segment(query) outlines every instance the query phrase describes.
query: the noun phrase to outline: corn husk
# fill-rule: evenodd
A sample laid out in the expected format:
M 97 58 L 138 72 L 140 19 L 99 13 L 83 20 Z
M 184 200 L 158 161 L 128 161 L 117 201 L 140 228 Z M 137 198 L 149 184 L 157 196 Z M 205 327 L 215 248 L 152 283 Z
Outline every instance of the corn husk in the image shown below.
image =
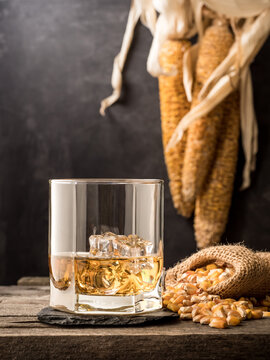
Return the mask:
M 125 32 L 120 52 L 114 59 L 113 70 L 112 74 L 111 83 L 113 90 L 112 94 L 108 97 L 102 100 L 100 110 L 100 114 L 104 116 L 106 108 L 110 107 L 114 103 L 120 98 L 122 86 L 122 74 L 123 70 L 130 47 L 133 39 L 134 33 L 135 28 L 139 18 L 143 24 L 150 29 L 151 33 L 154 34 L 155 30 L 157 15 L 155 10 L 152 4 L 152 0 L 132 0 Z
M 194 75 L 198 54 L 199 46 L 200 45 L 196 44 L 187 49 L 186 51 L 183 58 L 183 83 L 188 101 L 191 102 L 192 100 L 192 91 L 194 80 Z
M 159 61 L 159 55 L 164 42 L 169 39 L 182 39 L 189 38 L 196 34 L 195 24 L 193 18 L 192 8 L 189 0 L 154 0 L 154 4 L 155 8 L 160 14 L 157 21 L 155 32 L 149 54 L 147 61 L 147 70 L 152 76 L 157 77 L 161 75 L 169 75 L 162 67 Z M 176 75 L 176 71 L 171 71 L 172 76 Z
M 263 11 L 270 6 L 270 0 L 227 0 L 223 1 L 217 0 L 203 0 L 204 4 L 215 11 L 220 14 L 226 15 L 228 17 L 237 17 L 239 18 L 255 16 L 259 14 Z

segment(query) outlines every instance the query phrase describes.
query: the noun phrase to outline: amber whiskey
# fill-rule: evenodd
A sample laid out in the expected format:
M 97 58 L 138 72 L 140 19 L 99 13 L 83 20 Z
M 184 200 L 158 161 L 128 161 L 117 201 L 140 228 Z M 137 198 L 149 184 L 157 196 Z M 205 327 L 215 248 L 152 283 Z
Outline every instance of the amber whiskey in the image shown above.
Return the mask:
M 113 295 L 124 296 L 135 295 L 146 292 L 150 292 L 155 289 L 160 278 L 163 265 L 163 259 L 159 256 L 150 256 L 119 258 L 109 258 L 111 259 L 89 257 L 89 253 L 80 253 L 79 255 L 73 256 L 61 256 L 63 255 L 50 256 L 49 261 L 50 275 L 53 285 L 59 290 L 67 290 L 74 278 L 75 286 L 75 292 L 79 295 Z

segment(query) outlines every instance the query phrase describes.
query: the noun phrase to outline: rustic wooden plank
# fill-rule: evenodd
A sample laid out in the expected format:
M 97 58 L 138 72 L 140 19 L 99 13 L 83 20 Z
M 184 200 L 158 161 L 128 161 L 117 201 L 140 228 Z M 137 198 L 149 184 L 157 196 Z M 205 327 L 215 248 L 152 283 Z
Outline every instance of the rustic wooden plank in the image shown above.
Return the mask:
M 6 332 L 3 329 L 8 329 L 13 328 L 11 329 L 24 328 L 35 328 L 46 327 L 46 325 L 39 322 L 36 316 L 21 316 L 17 317 L 11 316 L 3 316 L 5 317 L 0 317 L 0 329 L 2 329 L 3 330 L 0 330 L 1 335 Z
M 36 317 L 37 313 L 45 306 L 48 306 L 49 300 L 49 287 L 36 287 L 38 288 L 19 286 L 12 286 L 10 287 L 0 287 L 0 294 L 8 294 L 8 296 L 3 296 L 0 305 L 0 317 L 16 317 L 16 321 L 20 321 L 19 318 L 30 317 Z M 206 326 L 202 326 L 198 324 L 194 324 L 190 321 L 184 322 L 177 321 L 169 326 L 166 324 L 161 324 L 157 326 L 147 326 L 145 330 L 150 329 L 154 329 L 156 334 L 163 332 L 168 328 L 177 335 L 180 335 L 184 326 L 185 333 L 208 333 L 219 331 Z M 247 330 L 251 333 L 256 334 L 270 333 L 270 319 L 262 319 L 264 320 L 248 321 L 242 323 L 243 325 L 225 330 L 225 334 L 229 331 L 233 333 L 245 334 Z M 58 328 L 48 326 L 48 329 L 58 329 Z M 60 328 L 62 332 L 66 328 Z M 70 329 L 68 329 L 66 333 L 70 333 Z M 22 294 L 21 297 L 17 295 Z
M 49 293 L 49 286 L 21 286 L 14 285 L 10 286 L 0 286 L 0 297 L 6 296 L 10 296 L 14 297 L 19 296 L 25 296 L 23 295 L 29 296 L 38 297 L 42 295 L 48 295 Z
M 38 303 L 34 303 L 34 301 L 30 302 L 29 304 L 21 303 L 17 302 L 17 303 L 12 302 L 10 303 L 6 303 L 7 300 L 5 298 L 4 302 L 0 303 L 0 317 L 3 316 L 17 316 L 15 317 L 22 316 L 36 316 L 39 311 L 43 308 L 47 306 L 48 306 L 48 300 L 44 301 L 39 301 Z
M 22 286 L 48 286 L 49 284 L 49 277 L 22 277 L 17 281 L 17 285 Z
M 15 330 L 3 327 L 1 330 L 1 336 L 30 336 L 34 334 L 41 336 L 59 335 L 68 336 L 72 335 L 77 336 L 83 335 L 92 336 L 107 336 L 111 335 L 120 336 L 138 336 L 142 335 L 149 336 L 173 336 L 180 337 L 184 335 L 195 335 L 199 336 L 220 334 L 225 337 L 229 335 L 245 336 L 250 335 L 255 337 L 258 335 L 266 336 L 270 341 L 270 320 L 266 319 L 243 322 L 241 326 L 233 327 L 224 330 L 215 329 L 208 326 L 193 323 L 192 321 L 182 321 L 178 320 L 168 323 L 170 324 L 148 325 L 144 325 L 133 327 L 124 326 L 122 327 L 85 327 L 71 328 L 55 326 L 45 325 L 41 327 L 36 317 L 27 317 L 23 316 L 18 318 L 10 317 L 1 318 L 1 322 L 4 321 L 8 324 L 12 324 Z M 34 332 L 27 326 L 27 321 L 31 321 L 31 328 L 36 327 Z M 20 325 L 25 323 L 24 328 Z M 18 324 L 17 329 L 16 328 L 16 323 Z
M 34 298 L 30 296 L 3 297 L 1 303 L 4 304 L 44 304 L 42 303 L 48 304 L 49 300 L 49 295 L 43 295 L 36 298 Z
M 36 287 L 30 286 L 2 286 L 0 289 L 0 316 L 35 316 L 44 307 L 48 306 L 49 302 L 49 286 L 40 286 Z
M 270 358 L 270 319 L 252 321 L 246 321 L 239 326 L 223 330 L 215 329 L 188 321 L 181 321 L 177 319 L 170 324 L 149 325 L 130 327 L 107 327 L 65 328 L 41 324 L 37 319 L 36 315 L 41 308 L 48 305 L 49 297 L 49 287 L 18 286 L 12 287 L 0 287 L 0 347 L 1 359 L 19 358 L 24 359 L 30 358 L 43 359 L 61 359 L 65 357 L 71 359 L 126 359 L 128 354 L 132 354 L 132 358 L 149 359 L 157 360 L 166 358 L 171 359 L 244 359 L 248 358 L 265 359 Z
M 131 335 L 117 336 L 84 336 L 86 335 L 75 336 L 71 335 L 67 336 L 38 336 L 34 335 L 30 336 L 0 338 L 0 343 L 1 359 L 21 358 L 22 359 L 81 359 L 111 359 L 126 360 L 127 358 L 138 359 L 151 359 L 155 360 L 164 359 L 193 359 L 235 359 L 239 360 L 244 359 L 267 359 L 270 355 L 269 347 L 266 337 L 262 335 L 252 336 L 248 334 L 244 337 L 240 337 L 232 334 L 226 336 L 222 333 L 217 333 L 210 336 L 187 335 L 183 334 L 181 337 L 177 337 L 168 335 L 158 336 L 147 336 L 143 334 L 137 336 Z

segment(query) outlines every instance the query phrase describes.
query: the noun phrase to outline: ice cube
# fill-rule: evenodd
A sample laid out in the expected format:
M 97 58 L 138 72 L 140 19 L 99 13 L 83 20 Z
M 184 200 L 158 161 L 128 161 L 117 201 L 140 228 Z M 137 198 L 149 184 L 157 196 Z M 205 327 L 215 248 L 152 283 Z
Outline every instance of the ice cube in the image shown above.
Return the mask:
M 109 257 L 113 253 L 115 236 L 111 235 L 107 235 L 103 234 L 105 235 L 92 235 L 89 237 L 90 251 L 90 255 L 92 255 L 96 257 L 104 257 L 102 256 Z
M 108 258 L 123 257 L 135 257 L 146 256 L 151 255 L 153 244 L 149 241 L 143 239 L 138 236 L 133 234 L 128 236 L 122 235 L 117 235 L 111 232 L 107 232 L 101 235 L 92 235 L 89 237 L 90 251 L 90 255 L 96 257 L 104 257 Z
M 127 242 L 130 247 L 131 251 L 131 255 L 129 256 L 145 256 L 150 255 L 152 251 L 153 245 L 150 241 L 145 240 L 136 235 L 129 235 L 128 238 Z
M 119 239 L 119 236 L 114 242 L 114 247 L 115 253 L 117 253 L 120 255 L 118 256 L 127 257 L 131 256 L 130 253 L 130 248 L 126 242 L 125 239 Z
M 139 239 L 138 243 L 137 243 L 140 248 L 140 256 L 144 256 L 151 255 L 152 250 L 153 246 L 153 245 L 150 241 L 141 239 Z

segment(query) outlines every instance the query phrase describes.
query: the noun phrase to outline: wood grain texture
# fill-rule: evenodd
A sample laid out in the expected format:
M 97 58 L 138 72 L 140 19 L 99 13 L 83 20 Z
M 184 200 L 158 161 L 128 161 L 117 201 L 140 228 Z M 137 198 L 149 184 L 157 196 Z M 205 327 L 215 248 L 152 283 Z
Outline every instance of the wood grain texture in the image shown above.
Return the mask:
M 67 328 L 46 325 L 39 322 L 36 317 L 38 310 L 49 304 L 49 287 L 10 286 L 12 287 L 0 287 L 0 347 L 1 359 L 110 359 L 158 359 L 219 359 L 266 359 L 270 357 L 270 319 L 251 321 L 246 321 L 240 326 L 223 330 L 215 329 L 188 321 L 181 321 L 177 319 L 167 324 L 151 325 L 112 327 Z
M 132 335 L 108 336 L 83 335 L 77 336 L 56 336 L 51 335 L 39 337 L 35 335 L 20 337 L 8 337 L 6 343 L 0 337 L 0 348 L 2 352 L 2 359 L 18 358 L 23 359 L 117 359 L 121 360 L 132 359 L 151 359 L 155 360 L 164 359 L 190 359 L 194 360 L 199 359 L 229 359 L 246 360 L 247 356 L 251 359 L 260 359 L 265 360 L 269 354 L 268 350 L 264 351 L 263 349 L 267 349 L 267 344 L 264 336 L 257 335 L 256 340 L 251 336 L 246 336 L 243 342 L 243 337 L 234 335 L 224 337 L 218 334 L 209 337 L 207 342 L 206 336 L 188 335 L 182 335 L 181 337 L 165 336 L 147 336 L 142 334 L 137 336 Z
M 49 286 L 50 282 L 49 277 L 22 277 L 17 281 L 17 285 L 24 286 Z

